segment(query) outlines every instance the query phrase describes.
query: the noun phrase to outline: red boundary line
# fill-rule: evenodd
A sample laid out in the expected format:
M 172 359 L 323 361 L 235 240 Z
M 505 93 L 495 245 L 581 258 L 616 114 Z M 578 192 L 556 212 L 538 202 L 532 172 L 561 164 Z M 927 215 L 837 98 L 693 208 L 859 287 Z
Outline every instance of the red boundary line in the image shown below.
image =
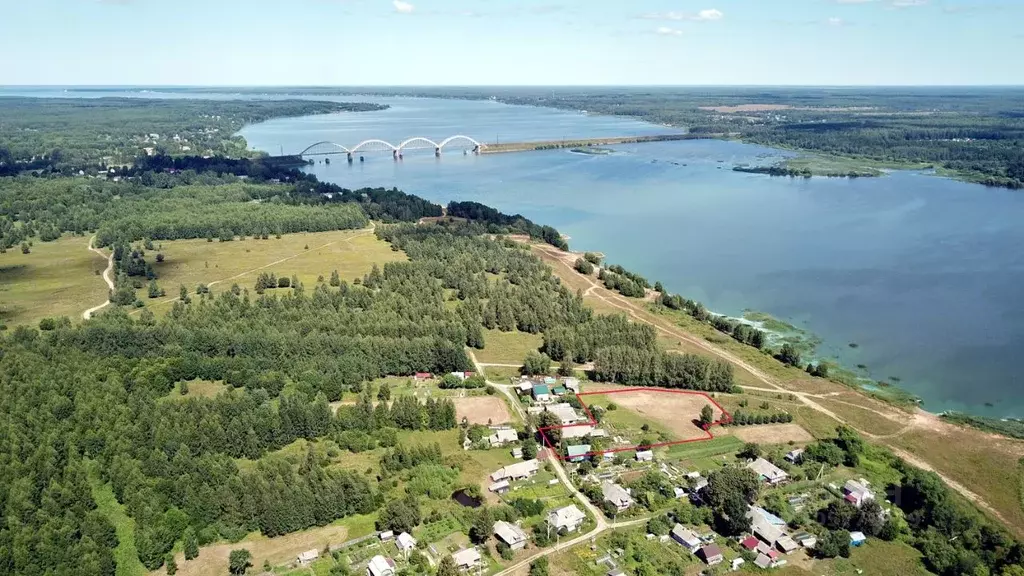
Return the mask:
M 606 395 L 633 392 L 659 392 L 702 396 L 722 412 L 721 418 L 702 428 L 706 436 L 697 438 L 651 444 L 648 448 L 653 448 L 711 440 L 714 437 L 709 430 L 711 426 L 723 425 L 732 421 L 732 417 L 716 400 L 706 393 L 701 391 L 670 389 L 655 387 L 638 387 L 632 388 L 575 393 L 589 420 L 584 423 L 543 427 L 537 428 L 545 445 L 555 457 L 563 461 L 569 460 L 559 454 L 544 431 L 552 429 L 560 429 L 584 426 L 595 426 L 599 425 L 581 396 L 590 395 Z M 600 454 L 630 451 L 636 451 L 636 446 L 588 452 L 582 455 L 574 456 L 574 458 L 587 457 Z

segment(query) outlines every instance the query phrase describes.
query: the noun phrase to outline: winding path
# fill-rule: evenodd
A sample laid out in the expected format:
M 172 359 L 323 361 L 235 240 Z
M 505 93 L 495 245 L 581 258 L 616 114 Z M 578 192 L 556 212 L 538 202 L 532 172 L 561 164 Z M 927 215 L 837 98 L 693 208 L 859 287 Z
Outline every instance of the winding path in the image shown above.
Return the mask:
M 103 251 L 93 246 L 96 236 L 94 235 L 88 240 L 87 249 L 107 259 L 107 266 L 101 275 L 107 285 L 109 290 L 113 291 L 115 287 L 113 280 L 111 276 L 113 269 L 113 252 L 108 256 L 103 253 Z M 83 312 L 83 319 L 87 320 L 91 318 L 93 313 L 111 304 L 109 297 L 106 301 Z

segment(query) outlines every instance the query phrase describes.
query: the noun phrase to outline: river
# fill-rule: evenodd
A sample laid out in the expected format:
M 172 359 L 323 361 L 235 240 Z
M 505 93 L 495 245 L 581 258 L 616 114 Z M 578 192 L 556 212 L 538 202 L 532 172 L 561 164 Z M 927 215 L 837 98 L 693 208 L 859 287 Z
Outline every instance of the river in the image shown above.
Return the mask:
M 712 310 L 736 316 L 748 309 L 763 311 L 821 337 L 818 355 L 853 367 L 864 364 L 871 379 L 897 381 L 899 387 L 921 397 L 928 411 L 958 410 L 997 417 L 1024 417 L 1016 355 L 1024 350 L 1024 225 L 1024 194 L 912 172 L 895 172 L 883 178 L 803 180 L 732 172 L 732 164 L 766 162 L 789 153 L 735 142 L 706 140 L 619 145 L 611 155 L 587 155 L 558 150 L 476 156 L 454 151 L 436 159 L 431 151 L 409 152 L 400 163 L 378 153 L 348 166 L 342 155 L 309 168 L 317 177 L 346 187 L 393 186 L 438 202 L 474 200 L 554 226 L 570 236 L 573 249 L 603 251 L 610 261 L 662 282 L 668 290 L 703 302 Z M 437 140 L 460 133 L 487 143 L 667 133 L 674 130 L 633 120 L 481 101 L 348 97 L 329 99 L 383 102 L 389 110 L 270 120 L 241 131 L 251 146 L 273 153 L 296 154 L 312 143 L 327 140 L 350 146 L 371 137 L 395 142 L 418 135 Z

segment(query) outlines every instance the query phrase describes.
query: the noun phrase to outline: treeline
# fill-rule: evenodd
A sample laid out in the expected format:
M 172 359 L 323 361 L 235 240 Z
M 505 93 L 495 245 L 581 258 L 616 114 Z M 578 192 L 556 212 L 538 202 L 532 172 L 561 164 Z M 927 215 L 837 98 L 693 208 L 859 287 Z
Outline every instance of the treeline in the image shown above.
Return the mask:
M 545 331 L 542 351 L 554 361 L 570 360 L 577 363 L 586 363 L 594 360 L 600 350 L 614 346 L 631 346 L 643 350 L 656 350 L 657 334 L 653 327 L 647 324 L 630 322 L 624 315 L 598 315 L 585 322 L 558 327 Z
M 447 208 L 447 215 L 452 217 L 463 218 L 487 224 L 490 231 L 496 232 L 525 234 L 534 239 L 541 240 L 562 250 L 568 250 L 568 245 L 558 231 L 550 226 L 541 226 L 518 214 L 509 216 L 490 207 L 476 202 L 467 201 L 465 202 L 450 202 Z
M 721 315 L 713 314 L 706 309 L 702 303 L 687 299 L 679 295 L 672 295 L 663 291 L 659 299 L 660 304 L 668 308 L 685 312 L 697 320 L 709 323 L 719 331 L 729 335 L 740 342 L 762 350 L 767 343 L 767 334 L 763 331 L 744 322 L 733 320 Z
M 0 176 L 13 176 L 24 170 L 36 170 L 67 175 L 112 164 L 129 164 L 148 147 L 156 152 L 177 155 L 188 153 L 201 155 L 247 157 L 260 154 L 248 150 L 244 138 L 235 135 L 243 126 L 273 118 L 348 111 L 380 110 L 387 107 L 378 104 L 303 100 L 240 100 L 156 99 L 112 97 L 94 98 L 41 98 L 5 97 L 0 102 Z
M 655 350 L 646 350 L 626 345 L 602 348 L 596 352 L 594 360 L 594 375 L 597 380 L 614 382 L 634 386 L 656 386 L 697 390 L 727 392 L 732 390 L 734 385 L 732 366 L 727 362 L 691 354 L 678 354 Z
M 727 420 L 725 424 L 738 426 L 767 424 L 776 423 L 788 423 L 793 421 L 793 415 L 786 412 L 781 412 L 768 414 L 764 413 L 758 414 L 749 414 L 741 410 L 737 410 L 731 415 L 731 419 Z

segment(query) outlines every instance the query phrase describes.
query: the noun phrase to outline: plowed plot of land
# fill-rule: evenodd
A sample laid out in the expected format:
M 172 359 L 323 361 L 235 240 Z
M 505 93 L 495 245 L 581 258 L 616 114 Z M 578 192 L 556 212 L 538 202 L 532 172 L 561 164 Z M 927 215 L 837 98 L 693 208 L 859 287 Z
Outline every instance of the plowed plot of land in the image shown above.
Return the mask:
M 791 442 L 810 442 L 814 439 L 806 430 L 796 424 L 790 423 L 786 424 L 779 424 L 738 427 L 732 428 L 733 435 L 746 442 L 752 442 L 762 444 L 781 444 Z
M 470 423 L 486 425 L 510 422 L 511 418 L 507 406 L 501 398 L 490 396 L 482 396 L 478 397 L 454 398 L 457 418 L 460 422 L 464 416 Z
M 677 440 L 686 440 L 707 437 L 706 433 L 693 423 L 699 419 L 702 408 L 706 405 L 711 405 L 714 413 L 714 420 L 718 421 L 722 416 L 722 411 L 705 396 L 691 393 L 676 393 L 672 391 L 629 391 L 603 396 L 616 404 L 621 409 L 627 409 L 660 424 L 671 432 Z M 594 401 L 595 396 L 583 395 L 582 400 L 589 405 Z

